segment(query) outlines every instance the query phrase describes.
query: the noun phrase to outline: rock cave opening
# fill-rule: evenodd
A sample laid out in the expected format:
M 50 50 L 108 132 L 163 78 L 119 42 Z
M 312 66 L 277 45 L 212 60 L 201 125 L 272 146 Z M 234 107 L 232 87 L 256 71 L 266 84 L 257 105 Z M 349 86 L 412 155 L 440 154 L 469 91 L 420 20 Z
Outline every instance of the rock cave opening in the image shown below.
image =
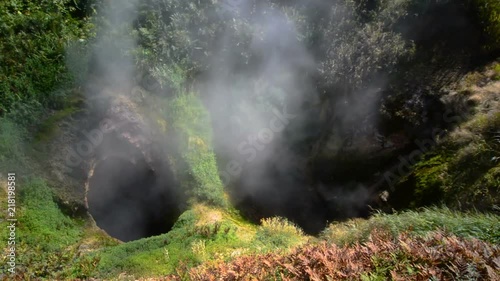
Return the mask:
M 98 227 L 104 230 L 111 236 L 125 242 L 158 235 L 168 232 L 171 228 L 180 214 L 179 203 L 178 199 L 175 195 L 175 183 L 168 173 L 153 171 L 146 161 L 113 156 L 100 161 L 95 165 L 93 173 L 89 180 L 87 195 L 88 211 L 94 219 Z

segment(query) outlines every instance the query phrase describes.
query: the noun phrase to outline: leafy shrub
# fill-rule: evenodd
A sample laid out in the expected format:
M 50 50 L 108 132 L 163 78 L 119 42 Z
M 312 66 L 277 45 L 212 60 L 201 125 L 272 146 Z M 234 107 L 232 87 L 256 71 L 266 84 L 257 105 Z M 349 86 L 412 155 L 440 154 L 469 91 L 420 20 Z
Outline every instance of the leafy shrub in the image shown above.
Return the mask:
M 317 32 L 322 33 L 322 39 L 319 44 L 324 56 L 321 65 L 320 70 L 327 86 L 340 88 L 346 87 L 350 90 L 349 94 L 369 83 L 374 76 L 381 72 L 390 70 L 401 58 L 410 54 L 413 46 L 404 41 L 400 34 L 392 31 L 395 24 L 407 14 L 406 10 L 410 1 L 405 0 L 399 1 L 379 1 L 377 8 L 369 11 L 363 9 L 363 1 L 345 0 L 347 1 L 339 1 L 330 8 L 331 12 L 325 22 L 321 24 Z M 358 12 L 365 14 L 365 18 L 360 18 Z
M 487 44 L 486 48 L 491 51 L 500 50 L 500 2 L 496 0 L 472 0 L 474 7 L 477 11 L 480 23 L 483 27 L 483 30 L 486 36 Z
M 80 21 L 72 17 L 72 12 L 76 9 L 72 0 L 44 1 L 35 2 L 16 0 L 0 1 L 0 17 L 3 21 L 0 25 L 0 55 L 0 91 L 3 96 L 0 106 L 0 116 L 10 111 L 14 104 L 30 101 L 35 101 L 45 106 L 53 106 L 58 103 L 58 96 L 52 94 L 55 89 L 72 80 L 71 73 L 65 68 L 65 48 L 68 43 L 87 36 L 91 27 L 86 21 Z
M 19 126 L 29 130 L 30 132 L 36 129 L 40 124 L 46 111 L 42 105 L 38 101 L 34 100 L 29 100 L 22 102 L 17 102 L 12 105 L 12 109 L 5 116 L 10 119 L 14 122 Z

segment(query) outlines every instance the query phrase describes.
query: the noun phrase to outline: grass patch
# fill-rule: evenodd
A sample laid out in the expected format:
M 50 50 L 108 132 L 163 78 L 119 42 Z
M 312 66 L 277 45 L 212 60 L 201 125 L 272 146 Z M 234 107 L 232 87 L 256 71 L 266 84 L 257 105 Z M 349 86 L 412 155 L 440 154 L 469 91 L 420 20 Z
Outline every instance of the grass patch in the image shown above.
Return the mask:
M 258 230 L 256 234 L 256 241 L 261 243 L 263 247 L 279 251 L 288 250 L 306 241 L 303 231 L 298 227 L 284 218 L 278 217 L 272 217 L 272 218 L 261 219 L 261 225 Z
M 472 212 L 466 213 L 453 211 L 447 208 L 435 208 L 424 208 L 420 211 L 406 211 L 394 214 L 388 214 L 378 213 L 368 220 L 358 219 L 340 223 L 333 223 L 323 231 L 321 237 L 338 245 L 355 244 L 353 243 L 367 241 L 370 234 L 376 229 L 386 231 L 395 237 L 400 233 L 407 231 L 414 235 L 423 236 L 429 233 L 440 229 L 460 237 L 474 237 L 495 244 L 500 243 L 500 217 L 492 214 L 484 214 Z
M 78 258 L 78 243 L 83 236 L 84 222 L 72 219 L 61 212 L 54 200 L 52 191 L 42 179 L 33 179 L 28 181 L 17 180 L 17 217 L 18 221 L 17 228 L 17 241 L 16 245 L 17 263 L 16 277 L 22 280 L 45 278 L 52 279 L 57 279 L 75 277 L 85 277 L 93 271 L 92 266 L 86 269 L 82 268 L 87 264 L 83 258 Z M 6 229 L 7 222 L 0 222 L 2 242 L 7 246 L 5 239 L 7 235 Z M 2 261 L 2 271 L 6 272 L 5 256 Z M 6 195 L 3 190 L 2 199 Z
M 97 277 L 110 278 L 124 273 L 132 277 L 153 277 L 176 273 L 179 268 L 187 269 L 209 261 L 230 261 L 242 255 L 249 254 L 267 253 L 276 250 L 276 240 L 280 246 L 286 246 L 290 247 L 306 240 L 299 229 L 282 219 L 269 219 L 263 226 L 258 227 L 247 222 L 239 215 L 221 208 L 215 208 L 209 205 L 195 204 L 192 209 L 183 213 L 173 227 L 171 231 L 166 234 L 108 247 L 99 252 L 100 260 L 97 271 Z

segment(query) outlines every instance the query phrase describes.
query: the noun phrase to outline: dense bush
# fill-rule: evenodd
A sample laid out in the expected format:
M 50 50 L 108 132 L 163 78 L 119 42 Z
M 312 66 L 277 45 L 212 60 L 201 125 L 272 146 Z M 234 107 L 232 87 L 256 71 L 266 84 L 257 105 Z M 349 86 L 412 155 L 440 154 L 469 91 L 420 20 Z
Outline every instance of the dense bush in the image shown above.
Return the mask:
M 377 73 L 390 71 L 403 56 L 408 55 L 411 49 L 411 43 L 405 42 L 401 35 L 394 31 L 394 25 L 408 14 L 409 1 L 380 1 L 375 8 L 368 10 L 362 5 L 365 1 L 358 1 L 349 0 L 340 1 L 332 6 L 329 14 L 317 28 L 322 37 L 318 44 L 322 52 L 320 70 L 327 86 L 347 90 L 347 97 L 357 90 L 370 83 Z

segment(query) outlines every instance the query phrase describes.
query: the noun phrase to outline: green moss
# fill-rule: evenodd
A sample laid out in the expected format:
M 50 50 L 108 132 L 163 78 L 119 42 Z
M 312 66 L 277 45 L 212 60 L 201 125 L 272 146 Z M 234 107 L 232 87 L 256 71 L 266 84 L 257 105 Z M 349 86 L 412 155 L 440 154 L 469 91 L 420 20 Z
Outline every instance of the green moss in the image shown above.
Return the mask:
M 411 203 L 412 207 L 424 206 L 439 202 L 443 197 L 444 193 L 443 190 L 448 185 L 447 180 L 447 163 L 448 159 L 442 155 L 436 155 L 418 163 L 415 167 L 414 175 L 416 179 L 416 188 L 414 194 L 414 201 Z
M 35 136 L 35 141 L 46 141 L 51 139 L 58 131 L 58 125 L 60 121 L 75 113 L 79 111 L 79 108 L 72 106 L 59 111 L 58 111 L 49 117 L 42 123 L 38 132 Z
M 20 229 L 20 237 L 25 243 L 33 245 L 39 245 L 43 247 L 42 249 L 48 251 L 63 248 L 74 243 L 80 239 L 82 235 L 81 228 L 81 224 L 78 224 L 73 220 L 63 214 L 53 200 L 53 195 L 51 191 L 44 181 L 40 180 L 32 180 L 23 187 L 20 200 L 23 207 L 22 218 L 23 225 Z
M 494 74 L 492 78 L 495 81 L 499 81 L 500 79 L 500 63 L 496 63 L 493 67 Z
M 500 150 L 494 133 L 500 129 L 500 112 L 493 111 L 489 113 L 478 113 L 463 124 L 450 137 L 446 137 L 430 152 L 425 155 L 413 168 L 412 172 L 400 180 L 395 187 L 395 196 L 393 200 L 397 201 L 402 198 L 406 202 L 399 207 L 418 207 L 444 203 L 451 207 L 463 209 L 477 208 L 481 210 L 490 210 L 494 206 L 500 204 L 498 197 L 497 176 L 493 171 L 497 164 L 495 160 Z
M 101 259 L 98 268 L 97 276 L 109 278 L 122 273 L 137 277 L 148 277 L 164 275 L 173 273 L 181 266 L 191 267 L 207 260 L 219 259 L 228 260 L 235 256 L 234 252 L 254 252 L 258 250 L 253 242 L 256 227 L 246 222 L 240 217 L 220 209 L 197 204 L 194 208 L 183 213 L 175 224 L 170 232 L 162 235 L 138 240 L 106 248 L 98 253 Z
M 224 192 L 224 188 L 219 176 L 215 155 L 212 146 L 212 133 L 210 117 L 208 112 L 205 108 L 195 93 L 188 93 L 179 95 L 169 103 L 167 112 L 167 119 L 179 136 L 181 155 L 186 164 L 185 179 L 190 179 L 185 182 L 190 197 L 196 201 L 207 202 L 219 206 L 227 206 L 228 204 Z

